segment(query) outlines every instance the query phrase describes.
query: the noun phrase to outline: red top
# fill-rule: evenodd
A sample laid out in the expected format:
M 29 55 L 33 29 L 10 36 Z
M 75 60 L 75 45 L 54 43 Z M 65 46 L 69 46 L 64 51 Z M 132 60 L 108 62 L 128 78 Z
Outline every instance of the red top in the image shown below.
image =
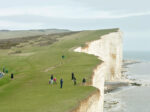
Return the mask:
M 54 78 L 54 81 L 56 81 L 56 78 Z

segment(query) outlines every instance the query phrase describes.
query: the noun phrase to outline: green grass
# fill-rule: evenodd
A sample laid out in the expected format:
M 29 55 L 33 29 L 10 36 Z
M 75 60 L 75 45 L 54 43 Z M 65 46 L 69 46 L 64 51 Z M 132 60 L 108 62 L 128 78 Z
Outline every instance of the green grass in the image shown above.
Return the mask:
M 73 48 L 80 46 L 84 46 L 86 42 L 98 39 L 103 35 L 108 33 L 117 31 L 117 29 L 111 29 L 109 30 L 85 31 L 74 34 L 67 36 L 65 36 L 57 42 L 53 44 L 48 46 L 38 47 L 30 47 L 22 48 L 22 51 L 28 53 L 33 52 L 34 54 L 30 56 L 18 56 L 8 55 L 8 50 L 0 50 L 0 67 L 5 66 L 9 70 L 9 74 L 8 74 L 0 80 L 0 112 L 67 112 L 71 110 L 77 106 L 80 101 L 84 99 L 97 90 L 96 88 L 89 86 L 81 86 L 81 81 L 84 76 L 89 82 L 90 82 L 93 69 L 98 65 L 101 61 L 97 59 L 97 57 L 83 53 L 79 53 L 73 52 Z M 51 86 L 47 83 L 52 73 L 57 78 L 58 84 Z M 71 80 L 71 72 L 74 72 L 77 79 L 78 86 L 74 86 Z M 59 82 L 60 78 L 64 78 L 64 84 L 63 89 L 60 89 Z M 9 76 L 12 71 L 15 75 L 13 80 L 10 80 Z M 47 72 L 43 72 L 48 68 L 52 67 L 57 66 L 56 68 Z M 65 55 L 65 59 L 61 59 L 61 55 Z

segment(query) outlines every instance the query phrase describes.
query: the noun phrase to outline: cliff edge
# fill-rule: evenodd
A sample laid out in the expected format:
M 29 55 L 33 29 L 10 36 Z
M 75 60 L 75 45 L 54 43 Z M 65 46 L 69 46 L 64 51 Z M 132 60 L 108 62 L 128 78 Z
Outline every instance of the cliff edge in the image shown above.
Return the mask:
M 79 107 L 75 110 L 72 112 L 103 112 L 104 94 L 104 82 L 107 81 L 117 80 L 121 78 L 122 57 L 122 33 L 119 29 L 117 32 L 114 32 L 100 37 L 100 39 L 90 42 L 86 43 L 86 46 L 84 47 L 79 47 L 74 50 L 76 52 L 82 52 L 94 55 L 98 57 L 99 59 L 103 61 L 103 63 L 97 66 L 94 71 L 92 82 L 92 86 L 98 88 L 99 92 L 97 92 L 92 95 L 84 101 L 80 103 Z

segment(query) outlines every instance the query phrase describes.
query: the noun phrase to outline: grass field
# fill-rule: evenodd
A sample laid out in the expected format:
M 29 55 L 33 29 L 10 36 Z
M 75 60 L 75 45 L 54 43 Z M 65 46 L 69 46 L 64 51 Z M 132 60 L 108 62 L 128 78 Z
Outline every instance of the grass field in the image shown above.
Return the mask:
M 83 77 L 85 77 L 90 83 L 91 79 L 92 71 L 100 62 L 95 56 L 89 55 L 82 53 L 77 53 L 73 52 L 73 49 L 79 46 L 84 46 L 86 42 L 98 39 L 103 35 L 108 33 L 117 31 L 117 29 L 111 29 L 107 30 L 86 31 L 78 32 L 66 35 L 62 35 L 62 37 L 57 39 L 58 41 L 45 46 L 40 46 L 37 44 L 35 44 L 36 40 L 32 41 L 32 45 L 29 41 L 25 43 L 23 47 L 14 47 L 14 46 L 10 49 L 0 49 L 0 64 L 1 70 L 3 66 L 9 70 L 9 74 L 6 74 L 0 81 L 0 112 L 68 112 L 77 106 L 79 102 L 87 97 L 91 94 L 96 91 L 96 88 L 89 86 L 82 86 L 81 83 Z M 48 82 L 51 74 L 53 74 L 57 79 L 58 85 L 49 85 Z M 74 86 L 71 80 L 71 73 L 74 72 L 77 79 L 77 86 Z M 60 89 L 59 81 L 62 77 L 64 81 L 63 89 Z M 13 81 L 10 78 L 10 73 L 15 73 Z M 11 53 L 9 52 L 22 51 L 19 53 Z M 65 55 L 65 59 L 60 58 L 63 55 Z

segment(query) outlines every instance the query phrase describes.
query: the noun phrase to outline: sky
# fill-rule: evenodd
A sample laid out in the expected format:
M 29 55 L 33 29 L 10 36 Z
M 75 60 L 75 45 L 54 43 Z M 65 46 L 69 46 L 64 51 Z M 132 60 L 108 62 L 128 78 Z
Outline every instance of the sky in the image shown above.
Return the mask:
M 124 44 L 124 51 L 150 51 L 150 22 L 149 24 L 150 16 L 150 6 L 149 8 L 150 0 L 0 0 L 0 29 L 18 30 L 39 29 L 46 29 L 55 28 L 75 30 L 89 30 L 100 29 L 115 28 L 119 28 L 123 32 Z

